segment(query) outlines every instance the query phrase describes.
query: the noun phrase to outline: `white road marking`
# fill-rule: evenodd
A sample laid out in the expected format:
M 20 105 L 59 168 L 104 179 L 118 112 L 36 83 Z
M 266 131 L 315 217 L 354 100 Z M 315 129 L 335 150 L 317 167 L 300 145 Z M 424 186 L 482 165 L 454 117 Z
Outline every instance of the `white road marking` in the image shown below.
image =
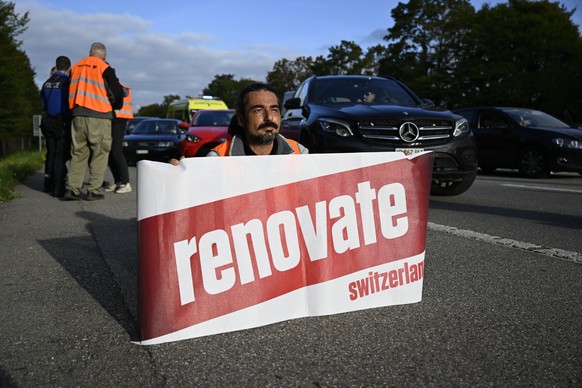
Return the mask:
M 520 188 L 532 189 L 543 190 L 559 192 L 563 192 L 580 193 L 582 194 L 582 190 L 568 189 L 554 188 L 550 187 L 534 186 L 529 185 L 509 184 L 501 184 L 502 186 Z
M 426 227 L 431 230 L 452 234 L 457 236 L 469 238 L 495 244 L 528 251 L 530 252 L 542 254 L 547 256 L 554 257 L 577 263 L 582 264 L 582 254 L 577 252 L 568 251 L 556 248 L 546 247 L 539 245 L 500 237 L 463 229 L 459 229 L 454 227 L 428 222 Z

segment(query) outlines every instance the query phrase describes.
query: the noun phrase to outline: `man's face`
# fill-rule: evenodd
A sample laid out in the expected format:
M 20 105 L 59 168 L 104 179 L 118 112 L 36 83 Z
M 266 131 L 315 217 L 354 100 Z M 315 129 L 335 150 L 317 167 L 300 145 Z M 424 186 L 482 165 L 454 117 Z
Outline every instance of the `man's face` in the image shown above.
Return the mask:
M 244 117 L 239 114 L 238 117 L 239 124 L 245 128 L 247 140 L 250 144 L 271 144 L 279 132 L 281 122 L 280 109 L 278 103 L 277 96 L 272 92 L 262 90 L 251 92 L 247 95 L 248 101 L 245 107 Z

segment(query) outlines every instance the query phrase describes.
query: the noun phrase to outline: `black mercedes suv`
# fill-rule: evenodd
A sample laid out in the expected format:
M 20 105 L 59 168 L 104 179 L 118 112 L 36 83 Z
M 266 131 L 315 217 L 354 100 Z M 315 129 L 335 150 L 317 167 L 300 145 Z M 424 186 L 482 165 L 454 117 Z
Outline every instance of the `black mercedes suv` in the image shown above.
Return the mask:
M 373 152 L 378 151 L 403 152 L 407 154 L 425 151 L 433 151 L 435 155 L 431 189 L 433 195 L 457 195 L 467 191 L 474 181 L 477 173 L 475 141 L 466 119 L 450 112 L 432 109 L 434 105 L 428 100 L 422 100 L 402 83 L 392 78 L 365 76 L 338 75 L 334 76 L 312 76 L 304 81 L 290 99 L 284 102 L 285 113 L 282 119 L 280 133 L 287 137 L 298 140 L 313 153 Z

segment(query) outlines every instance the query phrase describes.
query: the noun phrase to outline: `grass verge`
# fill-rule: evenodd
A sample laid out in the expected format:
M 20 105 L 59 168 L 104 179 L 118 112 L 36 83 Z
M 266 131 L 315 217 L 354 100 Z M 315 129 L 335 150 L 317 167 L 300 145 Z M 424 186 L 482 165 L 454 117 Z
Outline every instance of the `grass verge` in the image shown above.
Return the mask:
M 44 164 L 44 160 L 45 150 L 40 151 L 25 151 L 12 154 L 5 158 L 0 159 L 0 203 L 19 197 L 14 192 L 14 187 L 18 184 L 23 182 L 34 173 L 42 168 Z

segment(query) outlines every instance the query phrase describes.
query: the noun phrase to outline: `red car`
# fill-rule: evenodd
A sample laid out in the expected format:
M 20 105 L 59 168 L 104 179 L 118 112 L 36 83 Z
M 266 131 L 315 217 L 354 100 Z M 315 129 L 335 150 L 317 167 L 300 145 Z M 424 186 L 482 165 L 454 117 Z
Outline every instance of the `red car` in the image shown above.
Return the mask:
M 201 110 L 195 113 L 190 124 L 186 137 L 180 144 L 180 154 L 186 157 L 205 156 L 211 149 L 230 138 L 228 131 L 228 127 L 232 118 L 235 114 L 235 110 L 230 109 L 228 110 Z

